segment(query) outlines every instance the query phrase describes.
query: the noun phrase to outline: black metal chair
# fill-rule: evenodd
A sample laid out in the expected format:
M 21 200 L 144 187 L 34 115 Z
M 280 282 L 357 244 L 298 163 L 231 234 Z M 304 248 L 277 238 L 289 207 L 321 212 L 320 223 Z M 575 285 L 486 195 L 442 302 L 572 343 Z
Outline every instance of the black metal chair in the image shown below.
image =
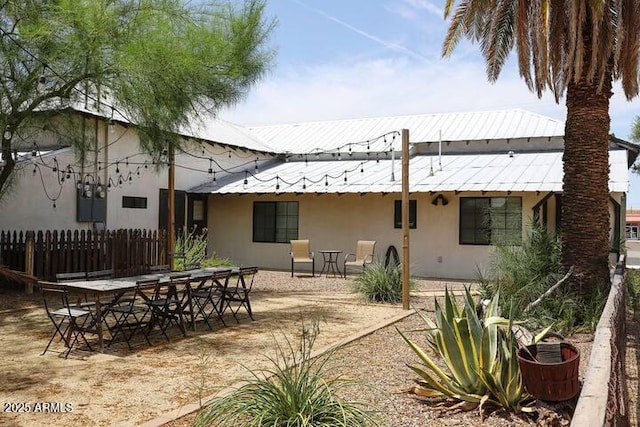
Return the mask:
M 173 274 L 168 282 L 157 282 L 152 297 L 146 300 L 146 304 L 150 307 L 152 317 L 149 330 L 157 323 L 160 328 L 161 332 L 168 341 L 170 341 L 167 331 L 172 324 L 177 326 L 185 337 L 186 335 L 186 329 L 184 324 L 183 301 L 178 293 L 177 288 L 187 286 L 189 281 L 190 273 Z
M 57 283 L 62 283 L 75 282 L 87 280 L 87 272 L 71 272 L 69 273 L 56 273 L 56 279 Z
M 91 323 L 93 317 L 91 312 L 82 308 L 73 306 L 69 304 L 69 295 L 66 286 L 59 284 L 39 281 L 38 284 L 42 294 L 47 315 L 53 324 L 55 329 L 49 341 L 42 354 L 43 355 L 48 351 L 55 338 L 58 337 L 64 342 L 67 349 L 64 357 L 67 358 L 73 347 L 78 345 L 80 338 L 91 352 L 92 349 L 85 335 L 87 322 Z
M 236 274 L 237 279 L 235 287 L 227 286 L 222 299 L 222 316 L 228 309 L 232 314 L 238 324 L 239 320 L 237 316 L 240 309 L 244 308 L 247 312 L 250 318 L 254 321 L 250 301 L 250 294 L 253 284 L 255 275 L 259 269 L 256 267 L 242 267 Z
M 191 298 L 193 306 L 194 316 L 194 322 L 199 316 L 203 319 L 210 330 L 212 330 L 212 326 L 210 320 L 214 315 L 226 326 L 222 316 L 222 301 L 226 291 L 231 273 L 232 269 L 227 269 L 214 272 L 206 276 L 196 288 L 192 288 L 191 293 Z
M 104 270 L 95 271 L 87 272 L 86 274 L 87 280 L 93 280 L 106 279 L 113 278 L 114 276 L 114 270 L 112 269 L 106 269 Z
M 148 335 L 148 327 L 151 321 L 150 316 L 151 307 L 147 304 L 143 303 L 144 299 L 143 288 L 154 287 L 158 284 L 159 279 L 147 279 L 137 281 L 133 295 L 122 298 L 108 308 L 107 313 L 113 317 L 114 323 L 109 326 L 111 337 L 108 345 L 110 346 L 116 339 L 121 334 L 127 344 L 128 348 L 132 350 L 131 341 L 138 332 L 142 333 L 146 342 L 151 345 Z

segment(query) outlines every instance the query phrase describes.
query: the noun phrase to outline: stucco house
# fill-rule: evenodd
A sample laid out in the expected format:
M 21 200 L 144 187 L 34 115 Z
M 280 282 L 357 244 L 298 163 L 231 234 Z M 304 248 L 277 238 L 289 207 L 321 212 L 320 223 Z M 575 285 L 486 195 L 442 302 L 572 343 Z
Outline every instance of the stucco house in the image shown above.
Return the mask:
M 308 238 L 321 266 L 320 249 L 354 252 L 357 240 L 376 240 L 377 257 L 381 259 L 390 245 L 401 249 L 400 206 L 402 180 L 400 130 L 409 129 L 409 160 L 411 275 L 426 277 L 471 279 L 488 264 L 493 240 L 516 241 L 535 217 L 553 231 L 561 227 L 563 122 L 521 110 L 420 115 L 317 122 L 244 128 L 215 119 L 183 134 L 189 143 L 185 152 L 176 154 L 176 189 L 185 203 L 176 203 L 176 223 L 189 226 L 198 225 L 208 227 L 208 250 L 240 264 L 285 270 L 290 268 L 289 240 Z M 78 221 L 78 204 L 86 203 L 85 178 L 77 185 L 61 185 L 50 167 L 41 180 L 34 159 L 25 159 L 23 173 L 13 197 L 0 206 L 1 229 L 102 227 L 110 228 L 156 228 L 166 223 L 163 193 L 168 184 L 161 153 L 153 158 L 139 154 L 134 126 L 119 121 L 114 129 L 98 117 L 85 112 L 85 120 L 95 120 L 96 137 L 94 161 L 84 165 L 80 175 L 96 181 L 88 182 L 91 198 L 100 193 L 92 184 L 112 183 L 103 194 L 106 205 L 104 222 Z M 638 152 L 637 146 L 612 137 L 610 147 L 610 232 L 613 249 L 624 231 L 625 195 L 628 189 L 628 170 Z M 41 155 L 50 166 L 54 156 L 58 165 L 71 164 L 73 153 L 57 151 Z M 44 187 L 62 188 L 54 210 L 50 200 L 42 196 Z

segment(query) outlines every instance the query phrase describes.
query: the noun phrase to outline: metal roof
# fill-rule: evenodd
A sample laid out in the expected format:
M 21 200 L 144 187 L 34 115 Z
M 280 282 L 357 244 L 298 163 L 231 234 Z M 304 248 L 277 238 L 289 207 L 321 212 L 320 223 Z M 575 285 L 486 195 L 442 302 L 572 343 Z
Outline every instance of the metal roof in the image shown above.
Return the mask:
M 250 131 L 266 144 L 279 152 L 302 153 L 331 150 L 350 144 L 374 139 L 386 133 L 410 129 L 410 143 L 445 141 L 459 141 L 551 137 L 564 135 L 564 122 L 519 109 L 510 110 L 416 115 L 316 122 L 250 127 Z M 354 144 L 353 150 L 365 151 L 365 144 L 360 145 Z M 378 146 L 378 151 L 385 151 Z
M 431 155 L 419 155 L 410 159 L 409 192 L 475 191 L 520 192 L 561 192 L 563 173 L 562 152 L 481 154 Z M 401 192 L 401 162 L 399 158 L 393 161 L 389 158 L 378 160 L 353 160 L 344 155 L 342 160 L 316 160 L 279 162 L 268 168 L 227 176 L 216 181 L 203 184 L 189 191 L 201 193 L 228 194 L 284 193 L 382 193 Z M 627 152 L 623 150 L 612 150 L 609 154 L 610 171 L 609 188 L 611 192 L 628 192 Z M 391 180 L 392 170 L 396 180 Z

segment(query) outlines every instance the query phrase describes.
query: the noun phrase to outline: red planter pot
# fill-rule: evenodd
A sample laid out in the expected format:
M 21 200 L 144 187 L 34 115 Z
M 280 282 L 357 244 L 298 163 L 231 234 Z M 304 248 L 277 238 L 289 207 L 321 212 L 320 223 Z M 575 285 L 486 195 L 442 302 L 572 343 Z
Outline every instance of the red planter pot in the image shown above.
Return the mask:
M 580 357 L 579 350 L 571 344 L 563 342 L 561 345 L 562 363 L 540 363 L 534 359 L 537 353 L 536 344 L 519 349 L 517 355 L 522 377 L 527 391 L 535 398 L 548 401 L 563 401 L 568 400 L 576 396 L 580 390 L 578 374 Z

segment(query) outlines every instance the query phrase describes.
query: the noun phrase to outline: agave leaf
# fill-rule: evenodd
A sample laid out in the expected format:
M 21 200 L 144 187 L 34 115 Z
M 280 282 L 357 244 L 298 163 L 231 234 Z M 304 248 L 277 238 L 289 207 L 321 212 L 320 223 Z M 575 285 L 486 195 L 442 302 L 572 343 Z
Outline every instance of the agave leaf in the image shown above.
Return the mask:
M 441 379 L 446 379 L 450 377 L 437 366 L 425 352 L 416 344 L 405 336 L 400 330 L 396 328 L 396 329 L 403 339 L 425 364 L 431 370 Z
M 435 338 L 442 357 L 453 375 L 464 390 L 468 392 L 477 391 L 473 389 L 477 382 L 470 378 L 467 368 L 464 363 L 462 345 L 460 336 L 457 334 L 454 326 L 455 320 L 450 321 L 445 321 L 441 326 L 440 334 Z
M 448 319 L 452 319 L 456 317 L 460 317 L 458 311 L 457 306 L 454 302 L 452 296 L 447 288 L 445 288 L 445 317 Z
M 414 385 L 409 391 L 410 394 L 414 394 L 421 397 L 435 398 L 446 397 L 444 394 L 432 388 L 428 388 L 420 385 Z
M 426 385 L 427 385 L 444 396 L 455 397 L 460 394 L 460 390 L 453 383 L 450 378 L 438 378 L 429 372 L 424 370 L 419 367 L 409 366 L 415 373 L 419 375 Z
M 535 344 L 539 342 L 543 339 L 544 339 L 547 334 L 551 329 L 553 325 L 549 325 L 549 326 L 542 330 L 541 332 L 534 336 L 533 340 L 531 344 Z

